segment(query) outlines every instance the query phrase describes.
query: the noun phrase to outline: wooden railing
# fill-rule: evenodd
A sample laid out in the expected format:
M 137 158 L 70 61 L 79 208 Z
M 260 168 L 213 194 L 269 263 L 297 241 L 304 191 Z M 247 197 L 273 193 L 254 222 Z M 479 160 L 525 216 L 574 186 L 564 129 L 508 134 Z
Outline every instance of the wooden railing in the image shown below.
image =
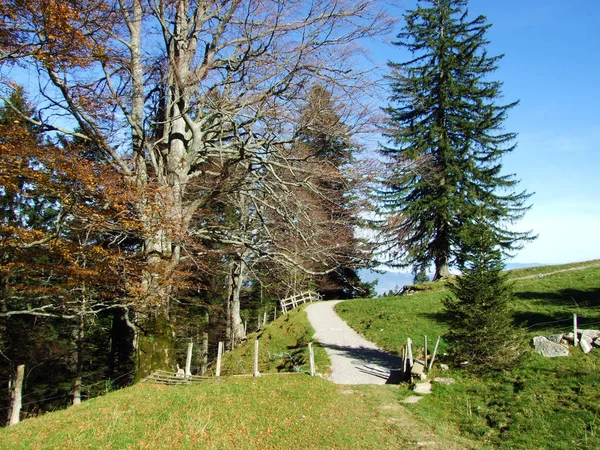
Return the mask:
M 311 291 L 308 291 L 280 300 L 282 311 L 285 314 L 290 310 L 296 307 L 301 304 L 308 302 L 321 301 L 322 297 L 315 292 Z

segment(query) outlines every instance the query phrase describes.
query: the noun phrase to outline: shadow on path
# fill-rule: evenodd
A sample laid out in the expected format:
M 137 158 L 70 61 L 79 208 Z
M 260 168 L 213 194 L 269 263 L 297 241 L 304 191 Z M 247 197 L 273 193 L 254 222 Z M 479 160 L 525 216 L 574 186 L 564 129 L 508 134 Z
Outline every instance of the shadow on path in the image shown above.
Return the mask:
M 397 383 L 397 376 L 396 372 L 402 367 L 402 359 L 397 356 L 389 354 L 381 350 L 365 347 L 357 347 L 343 346 L 332 344 L 326 344 L 320 343 L 322 347 L 336 354 L 342 355 L 351 360 L 353 365 L 356 365 L 359 371 L 384 380 L 388 383 Z

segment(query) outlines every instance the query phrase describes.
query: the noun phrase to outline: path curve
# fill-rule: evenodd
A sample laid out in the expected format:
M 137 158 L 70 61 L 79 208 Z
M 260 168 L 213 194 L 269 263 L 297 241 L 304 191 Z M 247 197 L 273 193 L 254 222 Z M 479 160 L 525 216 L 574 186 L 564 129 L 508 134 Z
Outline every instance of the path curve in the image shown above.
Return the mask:
M 315 337 L 325 349 L 331 360 L 331 371 L 330 380 L 337 384 L 384 384 L 395 381 L 390 378 L 391 369 L 401 367 L 401 359 L 380 349 L 374 344 L 361 336 L 351 328 L 332 309 L 342 300 L 311 303 L 305 310 L 312 326 L 315 330 Z

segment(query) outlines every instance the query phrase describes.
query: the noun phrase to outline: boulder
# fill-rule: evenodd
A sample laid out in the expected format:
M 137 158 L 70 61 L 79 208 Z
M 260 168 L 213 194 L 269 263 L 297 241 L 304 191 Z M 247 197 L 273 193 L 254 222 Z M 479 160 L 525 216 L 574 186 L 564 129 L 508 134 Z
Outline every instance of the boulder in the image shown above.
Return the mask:
M 596 338 L 593 342 L 593 345 L 596 347 L 600 347 L 600 338 Z
M 588 353 L 592 350 L 591 340 L 588 337 L 587 340 L 585 336 L 581 338 L 580 342 L 580 346 L 583 352 L 587 354 Z
M 453 378 L 445 377 L 437 377 L 432 381 L 434 382 L 442 384 L 452 384 L 456 382 L 457 381 Z
M 533 345 L 536 352 L 546 357 L 556 357 L 569 356 L 569 352 L 568 348 L 558 343 L 552 342 L 545 337 L 541 336 L 537 336 L 533 338 Z
M 549 338 L 546 338 L 552 342 L 560 344 L 563 339 L 564 335 L 565 334 L 554 334 L 547 337 Z
M 411 376 L 414 378 L 418 378 L 422 380 L 426 380 L 425 367 L 424 362 L 423 362 L 419 360 L 414 360 L 413 366 L 411 368 Z
M 422 383 L 416 383 L 413 388 L 414 392 L 417 394 L 424 395 L 431 394 L 432 386 L 430 382 L 424 382 Z
M 600 337 L 600 330 L 578 330 L 578 334 L 580 334 L 582 338 L 585 337 L 589 337 L 592 341 L 597 338 Z

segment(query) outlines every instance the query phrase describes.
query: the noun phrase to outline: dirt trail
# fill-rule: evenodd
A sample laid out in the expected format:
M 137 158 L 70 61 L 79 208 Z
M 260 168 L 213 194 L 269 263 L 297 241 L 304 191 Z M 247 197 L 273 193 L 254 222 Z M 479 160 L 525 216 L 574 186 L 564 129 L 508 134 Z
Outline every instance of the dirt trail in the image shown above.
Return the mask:
M 386 384 L 390 377 L 391 369 L 401 367 L 401 359 L 380 349 L 374 344 L 365 339 L 352 329 L 334 312 L 333 307 L 341 301 L 328 301 L 310 304 L 305 310 L 312 326 L 316 331 L 314 336 L 325 349 L 332 362 L 330 380 L 337 384 Z
M 520 280 L 538 278 L 543 278 L 552 275 L 565 272 L 582 270 L 586 269 L 600 266 L 600 263 L 593 264 L 564 269 L 546 273 L 538 274 L 515 278 L 512 278 L 511 281 L 515 281 Z

